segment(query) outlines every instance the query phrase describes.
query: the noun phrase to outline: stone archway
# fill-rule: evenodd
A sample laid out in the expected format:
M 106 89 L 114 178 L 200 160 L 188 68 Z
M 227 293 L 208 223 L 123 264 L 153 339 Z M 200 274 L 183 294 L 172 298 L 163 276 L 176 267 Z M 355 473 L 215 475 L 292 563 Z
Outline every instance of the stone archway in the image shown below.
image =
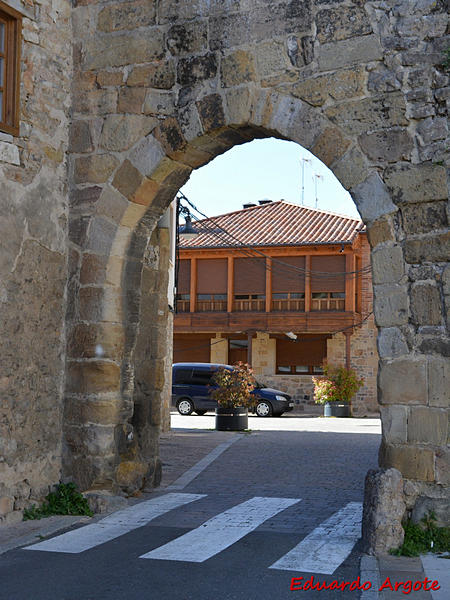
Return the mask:
M 66 470 L 85 488 L 134 490 L 145 478 L 158 479 L 158 390 L 163 384 L 167 346 L 157 344 L 158 332 L 149 336 L 148 326 L 163 329 L 171 319 L 158 302 L 158 282 L 156 222 L 191 172 L 234 145 L 270 135 L 298 142 L 327 164 L 352 195 L 369 232 L 372 254 L 376 322 L 379 328 L 379 399 L 382 405 L 383 431 L 380 465 L 397 467 L 404 475 L 410 508 L 419 496 L 445 498 L 448 484 L 447 415 L 448 362 L 448 321 L 449 283 L 446 170 L 439 162 L 444 155 L 444 119 L 439 116 L 445 95 L 437 92 L 445 84 L 442 69 L 435 65 L 433 82 L 422 73 L 425 100 L 412 84 L 420 77 L 420 58 L 397 47 L 398 31 L 409 23 L 401 10 L 375 9 L 371 4 L 315 9 L 305 2 L 274 2 L 270 9 L 258 3 L 189 3 L 166 1 L 154 9 L 153 2 L 129 11 L 126 4 L 87 5 L 74 10 L 75 40 L 80 51 L 74 86 L 72 225 L 71 275 L 69 280 L 68 349 L 65 422 Z M 445 9 L 437 7 L 426 22 L 435 27 L 414 32 L 422 45 L 445 31 Z M 151 373 L 139 356 L 150 356 L 155 369 Z M 148 294 L 153 295 L 150 309 L 143 301 Z

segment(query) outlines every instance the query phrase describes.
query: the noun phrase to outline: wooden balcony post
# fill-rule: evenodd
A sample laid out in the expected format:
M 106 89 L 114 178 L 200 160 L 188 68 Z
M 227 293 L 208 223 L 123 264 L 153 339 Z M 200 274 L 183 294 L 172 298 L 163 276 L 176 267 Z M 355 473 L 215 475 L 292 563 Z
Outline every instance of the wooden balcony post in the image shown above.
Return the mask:
M 345 284 L 345 312 L 355 312 L 356 308 L 355 304 L 356 298 L 356 275 L 354 272 L 356 269 L 356 258 L 354 253 L 346 254 L 345 268 L 346 272 L 351 274 L 346 275 Z
M 265 312 L 271 312 L 272 308 L 272 258 L 266 257 L 266 290 Z
M 191 258 L 191 269 L 190 292 L 190 313 L 195 312 L 196 308 L 197 283 L 197 258 Z
M 310 312 L 311 308 L 311 278 L 310 274 L 311 268 L 311 256 L 307 255 L 305 258 L 305 267 L 306 271 L 305 276 L 305 312 Z
M 234 256 L 228 256 L 228 260 L 227 267 L 228 265 L 227 280 L 227 311 L 228 313 L 232 312 L 233 308 L 234 284 Z

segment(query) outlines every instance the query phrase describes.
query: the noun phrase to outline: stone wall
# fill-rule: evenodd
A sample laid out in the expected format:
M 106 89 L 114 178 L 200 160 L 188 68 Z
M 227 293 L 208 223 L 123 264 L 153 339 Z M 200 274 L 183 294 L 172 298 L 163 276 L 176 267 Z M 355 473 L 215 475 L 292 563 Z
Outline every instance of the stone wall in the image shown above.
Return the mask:
M 21 518 L 21 510 L 46 495 L 51 485 L 58 482 L 61 476 L 62 411 L 62 392 L 64 383 L 65 329 L 64 321 L 67 266 L 67 227 L 68 211 L 66 158 L 70 104 L 70 84 L 72 69 L 72 42 L 70 28 L 71 4 L 63 0 L 43 0 L 38 3 L 13 1 L 10 5 L 24 14 L 21 65 L 20 105 L 20 131 L 17 138 L 0 132 L 0 321 L 1 343 L 0 376 L 0 525 L 13 523 Z
M 352 195 L 367 226 L 372 255 L 375 318 L 380 359 L 378 382 L 384 427 L 380 464 L 401 470 L 409 505 L 448 495 L 449 455 L 444 432 L 448 409 L 450 281 L 447 198 L 449 78 L 442 64 L 449 44 L 447 4 L 441 0 L 410 3 L 405 0 L 330 3 L 310 0 L 249 0 L 78 1 L 72 10 L 73 33 L 69 23 L 69 3 L 42 1 L 38 19 L 25 21 L 22 85 L 22 131 L 18 139 L 2 138 L 1 184 L 2 221 L 2 301 L 6 299 L 2 397 L 3 483 L 3 513 L 9 512 L 16 496 L 18 509 L 29 494 L 31 470 L 37 474 L 31 485 L 37 490 L 59 477 L 60 432 L 62 396 L 66 255 L 68 250 L 67 322 L 67 362 L 65 396 L 65 472 L 86 488 L 126 489 L 140 485 L 148 474 L 156 482 L 158 465 L 157 440 L 138 445 L 138 456 L 129 456 L 141 425 L 133 426 L 136 381 L 145 392 L 154 381 L 136 355 L 143 316 L 162 328 L 169 318 L 160 305 L 143 312 L 143 299 L 154 279 L 144 265 L 155 249 L 149 242 L 156 223 L 192 171 L 233 146 L 258 137 L 276 136 L 300 143 L 328 165 Z M 64 166 L 69 110 L 71 114 L 69 177 Z M 72 100 L 68 96 L 72 41 L 74 64 Z M 66 190 L 70 188 L 69 235 L 66 239 Z M 168 349 L 162 345 L 154 350 L 161 362 Z M 151 424 L 150 433 L 156 437 L 159 426 Z

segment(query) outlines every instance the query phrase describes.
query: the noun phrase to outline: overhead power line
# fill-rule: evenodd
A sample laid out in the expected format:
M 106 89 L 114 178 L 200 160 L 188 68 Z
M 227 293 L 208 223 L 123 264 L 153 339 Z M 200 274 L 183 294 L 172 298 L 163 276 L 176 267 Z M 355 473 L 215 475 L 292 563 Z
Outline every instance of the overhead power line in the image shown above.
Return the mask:
M 227 247 L 235 248 L 240 252 L 251 258 L 258 256 L 265 258 L 269 258 L 271 262 L 281 266 L 286 270 L 300 272 L 303 276 L 310 275 L 317 277 L 328 277 L 346 276 L 370 273 L 371 269 L 370 264 L 360 269 L 352 271 L 333 272 L 313 271 L 291 264 L 271 256 L 253 246 L 246 244 L 219 224 L 213 217 L 209 217 L 201 211 L 183 194 L 179 191 L 179 198 L 186 201 L 189 205 L 194 210 L 205 219 L 216 226 L 218 230 L 212 228 L 203 221 L 194 216 L 197 227 L 201 226 L 206 232 L 227 244 Z M 225 238 L 222 236 L 227 236 L 231 238 L 232 242 Z

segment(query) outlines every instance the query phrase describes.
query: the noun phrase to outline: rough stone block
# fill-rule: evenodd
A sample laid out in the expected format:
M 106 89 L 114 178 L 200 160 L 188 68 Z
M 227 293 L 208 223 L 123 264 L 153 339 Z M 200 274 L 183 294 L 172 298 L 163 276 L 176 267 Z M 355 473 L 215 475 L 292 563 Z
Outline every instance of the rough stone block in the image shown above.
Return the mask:
M 175 153 L 184 150 L 186 143 L 180 126 L 177 120 L 173 117 L 168 117 L 155 129 L 154 136 L 159 142 L 166 154 L 170 156 Z
M 99 361 L 82 363 L 68 361 L 67 370 L 66 388 L 68 393 L 82 394 L 89 393 L 95 394 L 101 392 L 117 391 L 120 390 L 120 367 L 114 363 Z
M 97 26 L 100 31 L 109 32 L 121 30 L 132 30 L 141 27 L 148 26 L 154 24 L 156 15 L 156 2 L 145 0 L 139 0 L 135 2 L 126 2 L 107 6 L 102 9 L 98 16 Z
M 378 340 L 378 351 L 381 358 L 394 358 L 408 354 L 408 347 L 405 338 L 400 329 L 393 327 L 389 328 L 384 328 L 379 331 Z
M 408 306 L 408 295 L 406 286 L 387 284 L 381 285 L 374 285 L 374 309 L 375 321 L 378 327 L 394 327 L 407 324 L 409 315 Z
M 329 97 L 337 101 L 354 98 L 363 94 L 366 75 L 365 70 L 358 67 L 350 69 L 341 69 L 336 72 L 307 79 L 295 84 L 290 90 L 293 95 L 302 99 L 314 106 L 322 106 Z
M 143 106 L 146 92 L 144 88 L 132 87 L 121 87 L 118 100 L 118 112 L 127 113 L 134 113 L 140 115 L 143 111 Z
M 124 196 L 131 201 L 135 193 L 143 181 L 143 177 L 139 170 L 127 159 L 126 159 L 118 170 L 113 180 L 112 185 Z
M 354 64 L 361 64 L 382 59 L 383 53 L 377 34 L 360 37 L 320 45 L 319 64 L 320 71 L 325 71 L 334 70 Z
M 344 137 L 339 128 L 328 127 L 323 132 L 315 141 L 313 146 L 310 148 L 312 153 L 327 166 L 331 166 L 333 164 L 343 156 L 351 144 L 350 140 Z
M 388 168 L 385 172 L 385 181 L 392 193 L 393 199 L 396 203 L 401 203 L 410 202 L 415 203 L 446 199 L 448 192 L 446 174 L 446 170 L 444 166 L 427 163 L 417 165 L 413 165 L 409 163 L 402 163 Z
M 423 405 L 427 405 L 427 366 L 425 361 L 401 359 L 389 363 L 381 364 L 379 370 L 378 384 L 379 386 L 379 400 L 381 404 L 400 404 Z
M 241 50 L 237 50 L 221 59 L 221 77 L 222 87 L 232 87 L 243 83 L 247 83 L 254 80 L 256 75 L 253 55 L 247 51 Z
M 102 71 L 98 73 L 96 77 L 98 85 L 101 87 L 116 87 L 122 85 L 124 77 L 124 73 L 122 69 L 121 70 L 111 71 Z
M 411 291 L 411 313 L 414 324 L 421 326 L 440 325 L 442 321 L 441 306 L 441 300 L 439 290 L 436 285 L 425 283 L 413 284 Z
M 15 165 L 20 165 L 19 148 L 14 144 L 0 141 L 0 161 Z
M 175 95 L 171 92 L 155 90 L 147 90 L 144 103 L 143 112 L 146 114 L 152 114 L 156 116 L 163 115 L 172 115 L 175 111 Z
M 390 550 L 398 547 L 403 543 L 404 533 L 402 522 L 406 509 L 406 505 L 403 492 L 403 481 L 401 473 L 396 468 L 390 468 L 386 470 L 381 469 L 369 471 L 366 476 L 365 483 L 362 530 L 363 544 L 363 551 L 369 554 L 387 554 Z
M 413 234 L 426 233 L 441 229 L 445 229 L 448 227 L 447 204 L 446 200 L 438 202 L 431 202 L 416 204 L 405 204 L 400 207 L 404 229 L 407 234 Z
M 383 243 L 390 241 L 394 241 L 395 238 L 393 230 L 392 225 L 389 219 L 379 219 L 367 227 L 367 233 L 369 242 L 372 248 L 375 248 L 378 244 Z
M 356 147 L 352 147 L 333 167 L 333 172 L 345 189 L 351 190 L 367 179 L 368 171 L 365 157 Z M 367 198 L 367 203 L 371 200 Z
M 325 110 L 326 115 L 336 124 L 352 135 L 365 135 L 368 130 L 376 130 L 387 129 L 398 126 L 408 126 L 408 120 L 406 117 L 406 107 L 404 97 L 402 93 L 393 92 L 393 93 L 363 99 L 340 103 Z
M 407 442 L 407 432 L 408 406 L 402 406 L 392 405 L 390 406 L 382 406 L 380 411 L 383 431 L 383 436 L 387 443 L 394 444 L 402 444 Z
M 238 125 L 248 123 L 250 117 L 251 107 L 251 102 L 252 100 L 250 91 L 246 86 L 233 89 L 227 90 L 225 95 L 227 111 L 231 124 Z
M 167 36 L 167 46 L 172 55 L 177 56 L 185 54 L 199 54 L 207 50 L 207 26 L 205 21 L 199 21 L 194 21 L 173 25 L 169 30 Z
M 132 64 L 149 62 L 153 60 L 161 60 L 164 56 L 164 35 L 161 29 L 155 27 L 144 32 L 139 31 L 135 31 L 124 34 L 108 35 L 100 37 L 93 37 L 87 42 L 83 52 L 83 66 L 85 70 L 101 69 Z
M 430 444 L 438 446 L 444 446 L 447 442 L 448 416 L 446 411 L 438 408 L 420 407 L 411 407 L 408 422 L 408 443 L 413 444 Z
M 195 85 L 196 84 L 215 77 L 217 73 L 217 59 L 215 53 L 209 53 L 203 56 L 196 56 L 187 58 L 183 58 L 179 60 L 177 68 L 177 80 L 180 85 L 185 86 Z
M 129 159 L 134 166 L 145 176 L 151 175 L 160 162 L 161 162 L 165 155 L 164 151 L 159 141 L 157 141 L 153 135 L 149 135 L 140 142 L 133 150 L 129 157 Z
M 218 94 L 212 94 L 203 98 L 196 103 L 198 111 L 204 131 L 209 132 L 225 125 L 225 116 L 222 101 L 222 97 Z
M 116 234 L 117 226 L 106 219 L 97 216 L 92 218 L 92 219 L 87 240 L 86 249 L 96 254 L 110 255 L 111 246 Z
M 448 358 L 438 357 L 433 357 L 429 359 L 428 366 L 429 403 L 430 406 L 446 408 L 450 408 L 450 362 Z
M 372 261 L 372 272 L 374 284 L 399 283 L 404 275 L 404 262 L 402 248 L 398 246 L 391 247 L 384 247 L 374 250 L 371 255 Z
M 291 67 L 285 45 L 282 41 L 276 40 L 268 40 L 256 46 L 255 54 L 256 66 L 258 73 L 261 78 L 266 78 L 275 73 L 282 71 Z
M 144 87 L 169 90 L 175 85 L 175 69 L 173 60 L 141 66 L 134 67 L 127 79 L 127 86 L 140 86 Z
M 69 144 L 70 152 L 79 153 L 92 152 L 94 149 L 88 121 L 84 121 L 74 120 L 70 129 Z
M 349 7 L 344 6 L 331 9 L 327 9 L 319 10 L 315 18 L 317 30 L 317 39 L 322 43 L 343 40 L 354 37 L 366 35 L 372 33 L 372 27 L 367 12 L 362 8 L 353 6 Z
M 115 115 L 106 117 L 103 127 L 100 142 L 100 146 L 106 150 L 120 152 L 128 149 L 132 146 L 140 139 L 148 134 L 154 127 L 157 123 L 156 119 L 139 115 Z
M 88 324 L 82 323 L 74 326 L 70 332 L 68 339 L 68 356 L 71 358 L 94 358 L 120 360 L 122 356 L 124 340 L 124 331 L 122 325 L 96 323 Z
M 431 449 L 427 449 L 414 446 L 405 446 L 407 445 L 398 446 L 382 442 L 380 449 L 379 463 L 381 467 L 398 469 L 405 478 L 422 481 L 434 481 L 435 477 L 434 462 L 434 453 Z
M 406 240 L 404 246 L 405 259 L 407 263 L 413 263 L 447 261 L 450 254 L 450 231 L 444 233 L 423 235 L 419 238 Z
M 373 173 L 362 182 L 352 188 L 352 196 L 361 215 L 362 219 L 366 222 L 374 221 L 388 214 L 396 212 L 397 208 L 392 201 L 388 190 L 380 177 L 377 173 Z
M 436 482 L 442 485 L 446 486 L 450 485 L 450 450 L 443 448 L 436 451 Z M 447 526 L 449 519 L 450 511 L 450 507 L 448 505 L 446 513 Z
M 102 183 L 106 182 L 119 163 L 115 156 L 107 154 L 94 154 L 96 155 L 76 158 L 74 162 L 74 179 L 75 183 Z
M 372 161 L 395 162 L 402 160 L 409 160 L 413 147 L 413 142 L 411 137 L 407 130 L 402 128 L 395 128 L 363 134 L 359 136 L 358 141 L 363 151 Z

